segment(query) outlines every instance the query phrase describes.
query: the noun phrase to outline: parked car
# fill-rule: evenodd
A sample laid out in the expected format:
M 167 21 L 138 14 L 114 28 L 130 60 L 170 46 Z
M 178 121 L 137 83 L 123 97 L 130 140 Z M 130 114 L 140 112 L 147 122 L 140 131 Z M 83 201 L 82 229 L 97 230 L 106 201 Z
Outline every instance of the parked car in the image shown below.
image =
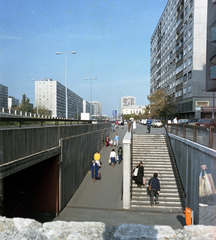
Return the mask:
M 207 127 L 213 126 L 216 127 L 216 119 L 208 118 L 202 118 L 204 119 L 199 119 L 196 124 L 196 126 Z
M 162 120 L 153 120 L 152 124 L 150 125 L 153 127 L 162 127 L 163 125 L 161 121 Z
M 146 125 L 147 119 L 142 119 L 141 121 L 141 125 L 142 124 Z
M 196 125 L 196 123 L 199 119 L 192 118 L 194 119 L 189 119 L 187 123 L 185 124 L 192 125 Z
M 188 119 L 179 119 L 177 122 L 177 124 L 186 124 L 188 121 Z

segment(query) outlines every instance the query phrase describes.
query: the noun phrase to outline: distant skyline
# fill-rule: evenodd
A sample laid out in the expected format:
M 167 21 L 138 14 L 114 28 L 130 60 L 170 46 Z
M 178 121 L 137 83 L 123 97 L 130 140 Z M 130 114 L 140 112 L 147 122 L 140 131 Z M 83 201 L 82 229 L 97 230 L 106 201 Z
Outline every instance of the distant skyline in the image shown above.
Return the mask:
M 120 1 L 109 0 L 99 1 L 95 0 L 91 1 L 78 0 L 68 1 L 37 1 L 9 0 L 0 2 L 1 34 L 0 83 L 8 87 L 8 95 L 13 96 L 21 101 L 22 95 L 26 94 L 31 103 L 35 103 L 34 88 L 35 84 L 31 79 L 39 80 L 47 78 L 51 78 L 65 85 L 65 55 L 56 55 L 56 52 L 69 52 L 76 51 L 75 55 L 67 54 L 67 70 L 68 88 L 77 94 L 85 100 L 90 101 L 90 84 L 84 78 L 98 78 L 92 81 L 92 100 L 102 102 L 102 113 L 112 117 L 112 110 L 118 110 L 120 99 L 120 93 L 115 90 L 121 90 L 121 96 L 134 96 L 138 105 L 144 105 L 148 104 L 147 96 L 150 90 L 150 39 L 168 0 Z

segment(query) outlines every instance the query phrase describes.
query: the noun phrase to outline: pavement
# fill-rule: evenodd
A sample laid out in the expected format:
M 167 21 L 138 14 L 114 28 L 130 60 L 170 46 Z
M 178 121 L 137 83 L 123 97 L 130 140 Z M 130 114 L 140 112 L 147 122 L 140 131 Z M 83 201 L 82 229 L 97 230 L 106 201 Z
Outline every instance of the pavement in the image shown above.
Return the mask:
M 109 226 L 118 226 L 127 223 L 141 224 L 150 226 L 153 225 L 168 225 L 175 229 L 182 229 L 185 224 L 184 214 L 148 212 L 135 210 L 124 210 L 121 198 L 121 190 L 122 178 L 123 164 L 116 164 L 114 168 L 109 165 L 108 160 L 110 152 L 114 148 L 117 153 L 117 148 L 113 147 L 103 147 L 100 152 L 102 165 L 100 170 L 101 176 L 101 180 L 93 182 L 91 178 L 91 174 L 87 173 L 81 185 L 63 210 L 54 220 L 55 221 L 59 220 L 66 221 L 75 221 L 86 222 L 84 221 L 102 222 Z M 114 140 L 114 136 L 117 134 L 121 137 L 120 146 L 127 130 L 127 125 L 125 125 L 123 129 L 120 127 L 110 134 L 110 139 Z M 137 134 L 148 134 L 146 125 L 136 124 L 136 129 L 133 131 Z M 164 134 L 164 128 L 152 128 L 151 134 Z

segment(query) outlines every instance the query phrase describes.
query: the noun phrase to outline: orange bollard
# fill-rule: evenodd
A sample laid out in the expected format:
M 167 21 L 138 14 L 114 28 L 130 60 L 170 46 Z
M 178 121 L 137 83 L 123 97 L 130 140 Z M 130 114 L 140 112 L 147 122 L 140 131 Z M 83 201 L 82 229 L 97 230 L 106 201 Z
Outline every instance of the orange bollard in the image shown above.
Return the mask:
M 185 219 L 186 225 L 191 225 L 191 209 L 187 207 L 186 207 L 184 212 L 185 214 Z

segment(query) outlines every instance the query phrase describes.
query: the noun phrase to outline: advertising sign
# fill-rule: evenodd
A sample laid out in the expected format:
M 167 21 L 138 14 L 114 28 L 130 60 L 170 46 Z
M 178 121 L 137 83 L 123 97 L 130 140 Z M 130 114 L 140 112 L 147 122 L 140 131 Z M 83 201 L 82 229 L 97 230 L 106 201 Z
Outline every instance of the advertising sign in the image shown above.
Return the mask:
M 209 107 L 209 101 L 196 101 L 196 107 Z
M 113 117 L 117 117 L 117 110 L 113 110 Z

